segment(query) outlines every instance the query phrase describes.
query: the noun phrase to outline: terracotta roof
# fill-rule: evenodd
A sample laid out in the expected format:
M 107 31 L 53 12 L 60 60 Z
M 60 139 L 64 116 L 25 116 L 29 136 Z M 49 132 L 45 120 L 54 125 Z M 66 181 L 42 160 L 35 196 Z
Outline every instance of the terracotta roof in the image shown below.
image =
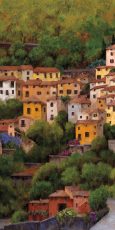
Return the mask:
M 109 91 L 110 92 L 115 91 L 115 86 L 107 86 L 109 87 L 104 87 L 106 88 L 101 91 Z
M 98 83 L 102 82 L 106 83 L 106 77 L 102 78 L 104 79 L 99 79 L 95 80 L 97 79 L 91 81 L 90 83 Z
M 92 124 L 99 123 L 101 121 L 99 120 L 78 120 L 76 124 L 78 125 L 79 124 L 83 124 L 87 125 L 88 124 Z
M 55 197 L 69 197 L 69 195 L 63 190 L 58 190 L 54 193 L 53 193 L 49 196 L 50 198 Z
M 17 81 L 19 80 L 15 77 L 9 77 L 11 76 L 5 77 L 7 76 L 1 77 L 0 75 L 0 81 Z
M 115 82 L 115 78 L 113 78 L 109 81 L 111 81 Z
M 69 79 L 63 79 L 58 81 L 58 84 L 65 84 L 72 83 L 77 84 L 81 84 L 81 82 L 77 80 L 72 78 L 67 78 Z
M 107 85 L 99 85 L 101 86 L 96 86 L 91 89 L 90 91 L 93 90 L 104 88 L 106 88 Z
M 30 204 L 45 204 L 49 203 L 49 199 L 41 199 L 39 200 L 33 200 L 28 203 Z
M 76 191 L 74 194 L 74 196 L 85 197 L 89 197 L 90 193 L 91 192 L 85 191 L 79 190 L 81 191 Z
M 110 72 L 105 76 L 115 76 L 115 72 Z
M 100 66 L 96 67 L 96 69 L 110 69 L 114 67 L 112 66 Z
M 85 104 L 91 104 L 91 103 L 90 99 L 89 99 L 84 96 L 78 96 L 80 97 L 75 97 L 69 102 L 70 104 L 74 103 Z
M 109 94 L 105 96 L 108 98 L 114 98 L 115 96 L 115 94 Z
M 108 51 L 110 49 L 115 50 L 115 44 L 112 45 L 106 48 Z
M 27 85 L 36 86 L 56 86 L 58 83 L 58 81 L 50 81 L 52 82 L 48 81 L 43 81 L 39 79 L 34 79 L 36 80 L 29 80 L 23 83 L 23 86 L 29 86 Z
M 37 73 L 55 73 L 60 72 L 59 69 L 52 67 L 36 67 L 35 69 L 34 67 L 34 72 Z
M 20 172 L 16 173 L 13 174 L 12 177 L 21 177 L 25 176 L 26 177 L 30 177 L 34 176 L 36 172 L 39 168 L 38 166 L 33 166 Z
M 21 102 L 27 103 L 31 102 L 40 103 L 45 105 L 46 103 L 40 100 L 36 97 L 32 96 L 34 97 L 30 97 L 27 99 L 25 99 Z
M 0 124 L 4 124 L 2 123 L 6 124 L 17 123 L 18 121 L 18 119 L 16 118 L 14 119 L 4 119 L 0 120 Z
M 23 65 L 19 66 L 0 66 L 0 71 L 12 71 L 25 70 L 33 70 L 33 67 L 30 65 Z
M 8 125 L 0 125 L 0 132 L 8 132 Z

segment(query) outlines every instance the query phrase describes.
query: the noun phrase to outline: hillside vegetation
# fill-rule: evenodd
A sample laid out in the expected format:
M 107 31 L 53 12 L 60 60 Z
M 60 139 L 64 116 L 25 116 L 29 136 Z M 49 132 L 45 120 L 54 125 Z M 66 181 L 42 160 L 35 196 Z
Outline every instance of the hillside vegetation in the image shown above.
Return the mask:
M 74 67 L 78 66 L 82 64 L 86 65 L 97 58 L 104 58 L 104 54 L 103 51 L 106 45 L 110 44 L 111 38 L 115 31 L 115 0 L 102 1 L 104 0 L 62 0 L 22 0 L 18 1 L 14 0 L 11 1 L 7 0 L 0 0 L 0 41 L 9 41 L 13 43 L 18 42 L 24 43 L 25 42 L 33 42 L 39 44 L 37 49 L 32 50 L 28 56 L 25 51 L 21 52 L 22 46 L 10 62 L 8 58 L 4 63 L 3 57 L 6 56 L 6 52 L 3 50 L 1 51 L 2 63 L 0 59 L 0 64 L 18 64 L 15 59 L 21 56 L 23 63 L 27 64 L 30 63 L 36 65 L 45 65 L 49 66 L 53 65 L 65 68 L 69 66 Z M 7 55 L 7 56 L 11 55 L 11 51 Z

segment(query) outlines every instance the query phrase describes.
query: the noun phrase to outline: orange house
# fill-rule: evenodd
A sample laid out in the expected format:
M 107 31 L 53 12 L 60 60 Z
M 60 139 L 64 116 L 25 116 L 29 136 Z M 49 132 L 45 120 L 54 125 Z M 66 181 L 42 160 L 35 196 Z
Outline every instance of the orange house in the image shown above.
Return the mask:
M 30 80 L 26 82 L 23 85 L 22 90 L 23 100 L 33 97 L 33 96 L 39 99 L 40 100 L 45 102 L 46 101 L 50 98 L 49 97 L 55 96 L 56 98 L 57 94 L 57 86 L 58 82 L 54 81 L 51 82 L 45 81 L 42 82 L 41 80 Z
M 50 195 L 48 200 L 41 200 L 31 201 L 28 206 L 29 215 L 29 219 L 30 221 L 35 220 L 41 220 L 46 219 L 46 218 L 55 216 L 56 214 L 64 209 L 69 208 L 73 208 L 77 213 L 81 214 L 85 214 L 90 212 L 91 210 L 89 204 L 89 192 L 85 191 L 80 191 L 78 187 L 74 186 L 66 186 L 64 190 L 59 190 L 54 193 Z

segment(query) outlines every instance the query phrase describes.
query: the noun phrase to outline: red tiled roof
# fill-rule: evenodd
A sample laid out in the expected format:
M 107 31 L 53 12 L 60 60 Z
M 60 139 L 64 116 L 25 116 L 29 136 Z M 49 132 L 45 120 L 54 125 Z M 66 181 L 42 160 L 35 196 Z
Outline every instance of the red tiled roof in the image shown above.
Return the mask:
M 0 81 L 17 81 L 19 80 L 15 77 L 10 76 L 6 77 L 7 76 L 1 77 L 0 75 Z
M 112 45 L 106 48 L 108 51 L 110 49 L 115 50 L 115 44 Z
M 34 67 L 34 72 L 37 73 L 55 73 L 60 72 L 59 69 L 51 67 L 36 67 L 35 69 Z
M 115 72 L 110 72 L 105 76 L 115 76 Z
M 96 86 L 91 89 L 92 90 L 101 89 L 102 88 L 106 88 L 107 85 L 99 85 L 101 86 Z
M 101 91 L 109 91 L 110 92 L 115 91 L 115 86 L 107 86 L 109 87 L 104 87 L 106 88 Z
M 95 80 L 97 79 L 91 81 L 90 83 L 98 83 L 102 82 L 106 83 L 106 77 L 102 78 L 104 79 L 99 79 Z
M 113 78 L 109 81 L 111 81 L 115 82 L 115 78 Z
M 49 203 L 49 199 L 41 199 L 39 200 L 33 200 L 28 203 L 30 204 L 45 204 Z
M 76 191 L 74 194 L 74 196 L 83 197 L 89 197 L 90 193 L 91 192 L 85 191 L 81 191 L 83 190 L 79 191 Z
M 34 79 L 36 80 L 29 80 L 23 83 L 23 86 L 29 86 L 27 85 L 36 86 L 56 86 L 58 83 L 58 81 L 50 81 L 52 82 L 48 81 L 43 81 L 39 79 Z
M 92 124 L 99 123 L 101 121 L 99 120 L 78 120 L 76 124 L 78 125 L 79 124 L 83 124 L 87 125 L 88 124 Z
M 83 84 L 81 82 L 77 80 L 72 78 L 67 78 L 69 79 L 63 79 L 58 81 L 58 84 L 66 84 L 70 83 L 79 84 Z
M 0 66 L 0 71 L 12 71 L 25 70 L 33 70 L 33 67 L 30 65 L 23 65 L 19 66 Z
M 42 101 L 41 101 L 36 97 L 32 96 L 34 97 L 30 97 L 27 99 L 25 99 L 21 102 L 27 103 L 31 102 L 40 103 L 45 105 L 46 103 Z
M 91 104 L 91 103 L 90 99 L 89 99 L 84 96 L 77 96 L 79 97 L 75 97 L 70 101 L 70 105 L 72 103 L 87 104 Z
M 100 66 L 96 67 L 96 69 L 109 69 L 114 67 L 112 66 Z
M 69 197 L 69 195 L 63 190 L 58 190 L 54 193 L 53 193 L 49 196 L 50 198 L 55 197 Z
M 18 119 L 16 118 L 14 119 L 4 119 L 0 120 L 0 124 L 4 124 L 3 123 L 5 124 L 16 123 L 18 122 Z
M 0 125 L 0 132 L 8 132 L 8 125 Z

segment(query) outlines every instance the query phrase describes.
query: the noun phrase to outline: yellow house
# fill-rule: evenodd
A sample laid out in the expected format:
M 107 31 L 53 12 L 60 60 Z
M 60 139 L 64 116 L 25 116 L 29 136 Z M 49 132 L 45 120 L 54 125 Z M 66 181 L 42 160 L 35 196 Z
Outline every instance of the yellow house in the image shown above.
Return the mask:
M 34 69 L 34 73 L 32 78 L 35 79 L 39 79 L 43 81 L 56 81 L 60 80 L 60 72 L 57 68 L 53 68 L 52 66 L 52 68 L 48 67 L 37 67 Z
M 98 66 L 96 69 L 96 79 L 100 79 L 104 78 L 108 73 L 109 75 L 110 70 L 114 67 L 110 66 Z
M 46 120 L 46 104 L 33 97 L 34 98 L 30 98 L 23 101 L 23 116 L 27 116 L 27 117 L 32 119 L 35 120 Z
M 75 79 L 62 79 L 64 80 L 60 80 L 58 83 L 58 94 L 59 98 L 61 96 L 67 96 L 67 95 L 71 97 L 72 97 L 76 96 L 80 94 L 81 84 L 80 82 Z
M 106 112 L 106 123 L 108 123 L 112 125 L 115 125 L 115 101 L 112 102 L 107 105 Z
M 76 139 L 79 140 L 81 145 L 87 144 L 91 144 L 94 138 L 96 138 L 98 136 L 102 136 L 103 134 L 103 126 L 102 121 L 96 120 L 79 120 L 76 125 Z

